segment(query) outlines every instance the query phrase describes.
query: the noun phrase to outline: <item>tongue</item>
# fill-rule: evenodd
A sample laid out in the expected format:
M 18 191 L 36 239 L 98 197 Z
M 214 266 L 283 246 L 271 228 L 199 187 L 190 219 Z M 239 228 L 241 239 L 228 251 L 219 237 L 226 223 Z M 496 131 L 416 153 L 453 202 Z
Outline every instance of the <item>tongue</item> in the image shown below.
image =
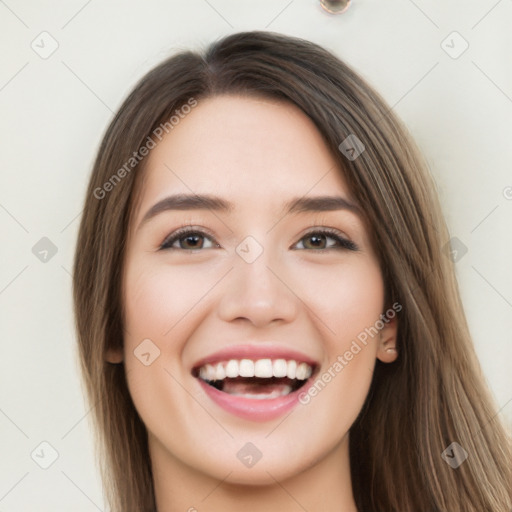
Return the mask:
M 276 398 L 280 396 L 286 395 L 292 390 L 291 380 L 287 378 L 274 378 L 270 379 L 246 378 L 239 377 L 237 378 L 224 378 L 222 391 L 232 395 L 242 396 L 259 399 L 263 399 Z

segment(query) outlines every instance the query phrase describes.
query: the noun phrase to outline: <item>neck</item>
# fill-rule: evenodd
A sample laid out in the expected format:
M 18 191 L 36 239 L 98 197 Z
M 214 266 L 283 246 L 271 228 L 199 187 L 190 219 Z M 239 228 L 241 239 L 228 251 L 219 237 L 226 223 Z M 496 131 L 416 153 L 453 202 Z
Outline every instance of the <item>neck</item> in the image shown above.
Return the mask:
M 261 485 L 238 484 L 230 480 L 231 472 L 217 479 L 185 464 L 173 456 L 154 440 L 150 438 L 150 449 L 154 482 L 154 488 L 158 512 L 239 512 L 245 510 L 252 512 L 268 512 L 268 510 L 278 510 L 282 512 L 294 512 L 320 510 L 324 512 L 357 512 L 352 492 L 349 461 L 348 434 L 335 449 L 305 469 L 291 476 L 281 478 L 270 470 L 260 469 L 268 478 L 269 482 Z

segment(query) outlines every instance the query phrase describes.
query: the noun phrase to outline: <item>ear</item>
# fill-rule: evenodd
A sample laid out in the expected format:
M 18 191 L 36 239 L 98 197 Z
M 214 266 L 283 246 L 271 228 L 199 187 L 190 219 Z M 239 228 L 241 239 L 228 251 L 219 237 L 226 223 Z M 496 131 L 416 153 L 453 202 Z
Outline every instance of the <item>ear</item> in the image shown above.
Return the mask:
M 397 359 L 398 355 L 396 344 L 398 327 L 398 322 L 396 316 L 393 318 L 388 320 L 388 321 L 381 330 L 379 334 L 379 344 L 377 352 L 377 358 L 384 363 L 392 363 Z
M 122 362 L 123 360 L 123 351 L 122 347 L 111 347 L 106 350 L 105 355 L 105 360 L 110 363 L 114 364 L 118 364 Z

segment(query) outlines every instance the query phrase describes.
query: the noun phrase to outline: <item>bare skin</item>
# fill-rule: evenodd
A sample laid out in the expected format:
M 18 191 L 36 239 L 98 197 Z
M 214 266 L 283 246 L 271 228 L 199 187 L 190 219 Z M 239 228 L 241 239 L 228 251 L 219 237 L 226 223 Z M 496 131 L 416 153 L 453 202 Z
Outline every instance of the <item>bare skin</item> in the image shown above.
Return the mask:
M 268 100 L 230 96 L 204 99 L 150 153 L 141 197 L 130 228 L 124 276 L 124 305 L 126 309 L 126 333 L 123 352 L 108 353 L 109 362 L 124 361 L 129 388 L 135 405 L 148 430 L 158 512 L 303 511 L 356 512 L 351 486 L 348 443 L 349 431 L 367 396 L 376 359 L 391 364 L 396 358 L 396 319 L 386 323 L 339 371 L 332 370 L 335 362 L 345 355 L 358 335 L 376 323 L 386 309 L 383 280 L 367 227 L 357 213 L 348 209 L 284 213 L 283 208 L 292 198 L 338 196 L 354 202 L 334 161 L 315 125 L 297 107 Z M 330 372 L 331 380 L 307 403 L 298 403 L 289 414 L 267 421 L 251 421 L 226 411 L 208 397 L 191 370 L 199 359 L 222 348 L 245 343 L 266 347 L 277 346 L 298 350 L 318 363 L 317 377 Z M 177 194 L 212 194 L 232 203 L 231 211 L 200 209 L 163 211 L 142 223 L 147 211 L 166 196 Z M 144 339 L 151 339 L 150 351 L 160 350 L 159 356 L 147 367 L 133 353 Z M 249 468 L 236 455 L 249 441 L 260 451 L 261 459 Z M 168 248 L 159 249 L 169 235 L 185 225 L 193 226 L 195 236 L 185 234 Z M 249 235 L 255 242 L 243 246 L 254 256 L 261 247 L 262 253 L 249 264 L 236 249 Z M 357 247 L 357 251 L 344 247 L 323 228 L 330 228 Z

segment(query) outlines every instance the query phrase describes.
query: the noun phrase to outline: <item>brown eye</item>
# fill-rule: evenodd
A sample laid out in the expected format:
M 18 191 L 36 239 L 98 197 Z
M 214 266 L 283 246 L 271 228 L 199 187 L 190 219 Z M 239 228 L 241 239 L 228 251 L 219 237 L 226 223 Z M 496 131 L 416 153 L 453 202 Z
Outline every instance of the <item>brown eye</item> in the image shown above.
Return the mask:
M 185 249 L 194 249 L 201 248 L 204 244 L 204 240 L 202 235 L 194 234 L 190 234 L 177 240 L 180 242 L 180 248 Z
M 180 230 L 170 235 L 160 246 L 160 249 L 167 249 L 196 250 L 213 247 L 217 244 L 213 244 L 211 237 L 200 231 L 194 230 Z M 206 245 L 207 243 L 209 240 L 210 246 Z
M 351 241 L 344 238 L 336 231 L 332 230 L 323 229 L 321 230 L 313 231 L 304 236 L 299 243 L 303 246 L 298 248 L 309 250 L 320 250 L 341 249 L 345 249 L 354 251 L 358 251 L 358 246 Z
M 320 235 L 316 234 L 312 234 L 314 235 L 309 235 L 303 239 L 305 240 L 309 240 L 310 244 L 309 243 L 310 246 L 308 248 L 308 244 L 304 244 L 306 249 L 322 249 L 326 247 L 326 236 L 321 234 Z

